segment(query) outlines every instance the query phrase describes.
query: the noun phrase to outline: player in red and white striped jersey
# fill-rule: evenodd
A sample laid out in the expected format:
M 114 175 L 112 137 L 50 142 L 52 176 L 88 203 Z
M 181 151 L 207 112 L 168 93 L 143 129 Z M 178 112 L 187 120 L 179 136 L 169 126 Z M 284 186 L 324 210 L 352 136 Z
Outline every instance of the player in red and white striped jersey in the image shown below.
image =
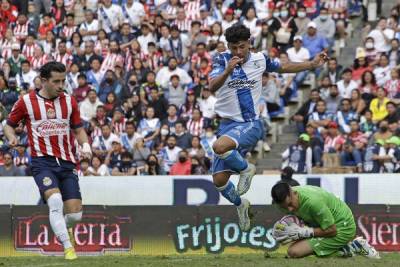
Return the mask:
M 71 234 L 73 224 L 81 220 L 82 214 L 82 204 L 78 178 L 75 167 L 76 160 L 74 153 L 74 137 L 82 147 L 82 156 L 91 157 L 91 150 L 86 133 L 81 122 L 78 105 L 75 99 L 63 91 L 66 78 L 66 69 L 64 65 L 58 62 L 49 62 L 40 69 L 40 76 L 42 80 L 42 89 L 34 90 L 20 98 L 15 104 L 4 128 L 4 132 L 11 146 L 17 145 L 17 139 L 14 128 L 21 120 L 25 120 L 27 129 L 32 158 L 31 169 L 36 183 L 42 196 L 46 201 L 49 207 L 49 218 L 52 229 L 58 239 L 63 245 L 66 259 L 75 259 L 76 255 L 67 225 L 70 229 Z M 64 209 L 66 214 L 64 219 Z

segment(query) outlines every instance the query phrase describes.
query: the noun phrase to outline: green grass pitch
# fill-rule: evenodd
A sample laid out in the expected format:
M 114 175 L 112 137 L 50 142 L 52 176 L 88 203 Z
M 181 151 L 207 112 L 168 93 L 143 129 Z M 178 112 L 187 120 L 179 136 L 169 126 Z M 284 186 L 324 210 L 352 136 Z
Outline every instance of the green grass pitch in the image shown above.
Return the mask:
M 0 266 L 9 267 L 19 266 L 46 267 L 70 266 L 85 267 L 89 267 L 102 266 L 106 267 L 113 266 L 123 267 L 138 266 L 168 266 L 172 267 L 179 266 L 201 267 L 218 266 L 234 266 L 249 267 L 258 266 L 297 267 L 312 267 L 316 266 L 325 267 L 381 267 L 389 267 L 400 266 L 400 253 L 381 253 L 382 260 L 372 260 L 359 256 L 351 258 L 322 258 L 310 257 L 302 259 L 287 259 L 282 255 L 272 254 L 267 256 L 260 252 L 259 254 L 227 255 L 219 255 L 167 256 L 114 256 L 92 257 L 81 257 L 74 261 L 70 262 L 65 261 L 62 257 L 24 257 L 0 258 Z

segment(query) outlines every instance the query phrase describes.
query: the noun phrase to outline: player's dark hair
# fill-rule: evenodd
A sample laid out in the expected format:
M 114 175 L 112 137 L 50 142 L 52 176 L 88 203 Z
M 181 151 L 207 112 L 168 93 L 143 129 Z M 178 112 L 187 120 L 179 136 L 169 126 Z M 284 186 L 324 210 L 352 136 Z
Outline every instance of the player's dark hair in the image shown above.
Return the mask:
M 48 79 L 52 77 L 51 72 L 63 73 L 66 72 L 66 68 L 65 65 L 59 62 L 52 61 L 47 63 L 40 68 L 40 77 L 43 78 Z
M 271 196 L 273 200 L 273 203 L 281 204 L 282 203 L 285 201 L 286 197 L 290 195 L 290 189 L 291 191 L 289 184 L 285 182 L 279 182 L 273 186 L 271 190 Z
M 228 43 L 237 43 L 241 41 L 247 41 L 249 40 L 251 35 L 250 32 L 249 28 L 248 28 L 242 24 L 237 23 L 228 28 L 225 32 L 225 37 Z

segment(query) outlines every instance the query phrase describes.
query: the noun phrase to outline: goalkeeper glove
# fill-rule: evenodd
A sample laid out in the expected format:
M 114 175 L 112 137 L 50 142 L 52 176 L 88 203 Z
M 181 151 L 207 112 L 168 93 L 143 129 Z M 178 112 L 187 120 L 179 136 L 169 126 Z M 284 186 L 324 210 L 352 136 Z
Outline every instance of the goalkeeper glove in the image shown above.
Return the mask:
M 296 224 L 292 224 L 288 226 L 286 230 L 287 230 L 289 238 L 293 240 L 297 240 L 302 239 L 309 238 L 314 236 L 314 229 L 310 227 L 307 226 L 301 227 Z

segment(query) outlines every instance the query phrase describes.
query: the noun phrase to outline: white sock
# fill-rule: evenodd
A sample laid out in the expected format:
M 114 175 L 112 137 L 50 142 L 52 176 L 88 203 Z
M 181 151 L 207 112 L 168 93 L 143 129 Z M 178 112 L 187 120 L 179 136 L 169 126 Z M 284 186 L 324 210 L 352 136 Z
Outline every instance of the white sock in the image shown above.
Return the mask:
M 81 221 L 82 217 L 82 211 L 79 211 L 81 212 L 65 214 L 64 218 L 66 223 L 67 228 L 73 227 L 77 222 Z
M 72 247 L 71 243 L 69 239 L 68 233 L 65 220 L 63 214 L 63 204 L 62 197 L 60 193 L 55 193 L 51 195 L 47 201 L 49 208 L 49 219 L 51 227 L 58 240 L 61 242 L 65 250 L 66 249 Z

